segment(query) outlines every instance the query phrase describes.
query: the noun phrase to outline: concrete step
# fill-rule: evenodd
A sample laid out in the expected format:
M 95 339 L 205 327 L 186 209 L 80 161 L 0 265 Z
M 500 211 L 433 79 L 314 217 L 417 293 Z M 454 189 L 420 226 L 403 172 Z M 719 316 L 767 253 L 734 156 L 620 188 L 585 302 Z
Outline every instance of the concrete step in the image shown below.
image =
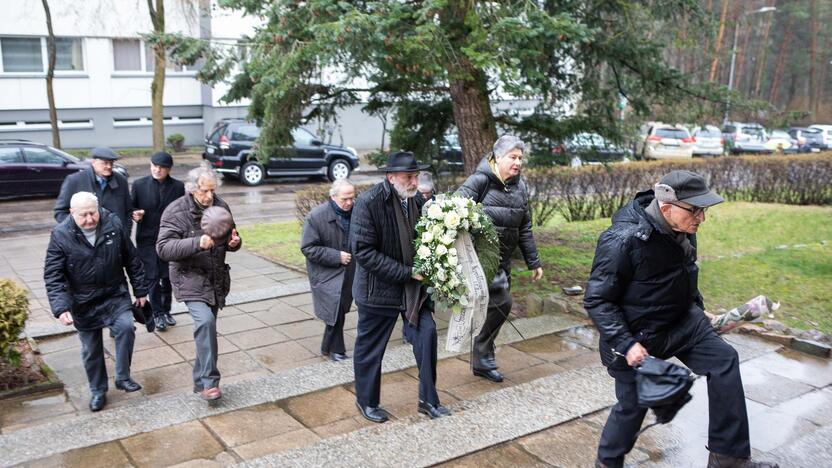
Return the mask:
M 349 385 L 353 380 L 352 361 L 323 362 L 283 371 L 270 375 L 237 382 L 223 386 L 224 397 L 218 405 L 208 406 L 195 395 L 184 393 L 155 397 L 96 413 L 89 413 L 21 429 L 0 435 L 0 465 L 4 466 L 27 462 L 60 453 L 106 443 L 150 432 L 268 403 L 276 402 L 338 386 Z M 523 337 L 511 327 L 507 327 L 498 340 L 498 344 L 517 343 L 522 341 L 586 325 L 572 317 L 545 315 L 539 317 L 520 319 L 513 322 Z M 389 349 L 385 356 L 382 372 L 390 373 L 415 367 L 415 362 L 409 345 Z M 452 358 L 457 354 L 440 351 L 440 359 Z

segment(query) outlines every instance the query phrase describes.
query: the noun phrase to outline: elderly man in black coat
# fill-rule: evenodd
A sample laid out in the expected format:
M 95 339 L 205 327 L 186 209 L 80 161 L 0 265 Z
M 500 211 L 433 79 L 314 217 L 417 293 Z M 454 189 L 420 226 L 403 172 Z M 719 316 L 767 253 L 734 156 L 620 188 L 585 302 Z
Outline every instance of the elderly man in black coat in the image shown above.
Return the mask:
M 651 190 L 638 193 L 633 201 L 615 214 L 610 227 L 599 238 L 583 304 L 600 333 L 599 349 L 602 361 L 615 381 L 615 391 L 618 402 L 613 406 L 600 439 L 596 467 L 622 467 L 626 455 L 633 447 L 647 410 L 639 406 L 634 369 L 649 355 L 664 359 L 675 356 L 694 372 L 707 377 L 710 418 L 708 430 L 709 468 L 725 467 L 748 468 L 777 466 L 769 463 L 751 461 L 748 421 L 737 352 L 715 332 L 704 312 L 704 301 L 698 289 L 698 267 L 696 263 L 696 234 L 708 208 L 724 200 L 709 188 L 704 178 L 694 172 L 679 170 L 665 175 Z
M 418 172 L 426 167 L 418 166 L 412 152 L 396 152 L 389 155 L 385 180 L 363 193 L 357 200 L 352 217 L 350 239 L 353 255 L 357 263 L 353 292 L 359 315 L 354 355 L 357 405 L 365 419 L 380 423 L 388 420 L 388 413 L 379 407 L 382 359 L 385 349 L 399 316 L 404 319 L 404 338 L 412 345 L 419 372 L 419 412 L 435 418 L 450 414 L 449 410 L 440 404 L 436 388 L 437 340 L 436 326 L 432 316 L 432 305 L 421 282 L 424 278 L 413 272 L 415 227 L 425 200 L 417 194 Z
M 172 292 L 168 269 L 168 263 L 161 260 L 156 251 L 156 243 L 162 214 L 169 204 L 185 194 L 184 183 L 170 176 L 173 160 L 171 154 L 161 151 L 151 155 L 150 175 L 137 179 L 133 184 L 131 194 L 132 205 L 135 209 L 132 216 L 137 225 L 136 240 L 138 254 L 142 261 L 149 286 L 149 300 L 153 311 L 155 328 L 161 331 L 177 323 L 170 313 L 172 298 Z
M 313 297 L 313 303 L 316 316 L 326 324 L 321 346 L 322 355 L 328 355 L 334 362 L 347 359 L 343 333 L 345 317 L 352 303 L 352 286 L 355 269 L 355 263 L 350 252 L 349 243 L 350 220 L 355 198 L 355 187 L 348 179 L 341 179 L 334 182 L 330 190 L 330 200 L 314 208 L 309 214 L 304 224 L 301 243 L 301 250 L 306 259 L 307 270 Z
M 127 179 L 119 173 L 112 170 L 115 162 L 120 156 L 109 148 L 97 147 L 91 150 L 92 162 L 90 167 L 66 177 L 63 182 L 53 210 L 56 221 L 60 223 L 70 214 L 70 198 L 76 193 L 82 191 L 93 193 L 98 198 L 100 206 L 115 214 L 119 219 L 124 229 L 130 234 L 132 227 L 131 215 L 133 210 L 129 192 Z
M 64 326 L 76 325 L 82 345 L 82 358 L 91 390 L 90 410 L 95 411 L 101 410 L 106 402 L 108 383 L 102 339 L 102 328 L 109 327 L 115 339 L 116 352 L 115 375 L 115 387 L 131 393 L 142 388 L 130 378 L 130 368 L 135 336 L 130 296 L 124 274 L 127 271 L 138 305 L 145 306 L 147 290 L 141 263 L 129 238 L 116 215 L 103 208 L 99 208 L 97 198 L 90 192 L 78 192 L 70 198 L 70 215 L 52 231 L 45 261 L 44 280 L 52 313 Z
M 494 342 L 512 309 L 513 301 L 510 293 L 511 271 L 511 257 L 518 246 L 529 269 L 533 271 L 532 278 L 535 282 L 542 278 L 543 271 L 532 230 L 532 223 L 526 186 L 520 175 L 525 149 L 524 141 L 510 135 L 504 135 L 495 142 L 492 153 L 482 159 L 475 171 L 459 188 L 458 193 L 482 204 L 484 211 L 493 222 L 500 240 L 500 266 L 496 275 L 489 287 L 489 300 L 486 319 L 480 332 L 474 341 L 472 361 L 473 374 L 495 382 L 502 382 L 503 376 L 497 369 Z

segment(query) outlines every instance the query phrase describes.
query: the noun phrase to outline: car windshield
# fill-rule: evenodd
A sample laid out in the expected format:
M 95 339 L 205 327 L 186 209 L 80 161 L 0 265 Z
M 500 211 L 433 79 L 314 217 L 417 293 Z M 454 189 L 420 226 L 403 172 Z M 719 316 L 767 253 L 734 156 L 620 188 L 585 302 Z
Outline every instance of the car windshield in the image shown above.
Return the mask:
M 247 125 L 231 126 L 231 140 L 248 141 L 255 141 L 260 134 L 260 129 L 256 125 Z
M 742 126 L 742 133 L 749 135 L 758 137 L 762 137 L 763 135 L 763 129 L 759 127 L 744 126 L 743 128 Z
M 449 133 L 444 136 L 444 139 L 447 147 L 460 147 L 458 135 L 454 133 Z
M 73 163 L 78 163 L 82 160 L 81 159 L 75 156 L 58 149 L 50 147 L 50 151 L 51 151 L 60 155 L 71 161 Z
M 722 135 L 718 129 L 714 128 L 703 128 L 698 131 L 697 135 L 698 137 L 715 138 L 720 138 Z
M 684 139 L 690 137 L 687 131 L 683 129 L 669 128 L 660 128 L 656 130 L 655 135 L 662 138 L 679 139 Z

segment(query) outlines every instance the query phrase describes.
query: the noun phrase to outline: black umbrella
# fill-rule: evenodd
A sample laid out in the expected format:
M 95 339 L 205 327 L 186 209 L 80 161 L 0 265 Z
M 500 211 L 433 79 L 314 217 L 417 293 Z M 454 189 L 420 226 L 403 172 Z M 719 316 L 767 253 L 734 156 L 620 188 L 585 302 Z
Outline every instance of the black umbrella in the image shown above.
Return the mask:
M 652 409 L 656 417 L 656 424 L 665 424 L 670 422 L 682 407 L 691 400 L 692 396 L 688 393 L 696 377 L 688 370 L 680 366 L 648 355 L 636 369 L 636 383 L 639 406 Z
M 151 306 L 148 300 L 143 307 L 135 303 L 131 307 L 134 318 L 137 322 L 146 326 L 148 332 L 153 332 L 155 329 L 155 324 L 153 318 L 153 314 Z

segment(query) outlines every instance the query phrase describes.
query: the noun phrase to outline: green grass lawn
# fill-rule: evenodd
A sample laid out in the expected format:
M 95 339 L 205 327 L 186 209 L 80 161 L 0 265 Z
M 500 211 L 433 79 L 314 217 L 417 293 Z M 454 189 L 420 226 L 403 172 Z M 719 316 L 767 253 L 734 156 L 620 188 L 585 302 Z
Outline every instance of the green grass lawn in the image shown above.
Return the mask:
M 832 334 L 832 207 L 796 206 L 770 204 L 726 203 L 709 209 L 707 221 L 699 231 L 700 287 L 709 311 L 734 307 L 759 294 L 764 294 L 782 303 L 782 307 L 775 318 L 795 327 L 817 329 Z M 544 282 L 535 284 L 530 281 L 530 275 L 521 261 L 515 264 L 515 298 L 531 291 L 542 295 L 559 290 L 561 286 L 585 285 L 590 269 L 597 237 L 610 223 L 609 219 L 569 223 L 556 220 L 535 232 L 546 273 Z
M 783 305 L 775 318 L 791 326 L 807 329 L 814 328 L 832 334 L 832 207 L 799 206 L 741 203 L 722 203 L 708 211 L 708 218 L 699 233 L 700 287 L 709 311 L 736 306 L 759 294 L 766 294 Z M 609 218 L 591 221 L 568 223 L 562 220 L 554 220 L 545 227 L 536 229 L 535 233 L 545 270 L 545 279 L 539 283 L 532 283 L 522 261 L 515 262 L 513 290 L 519 304 L 526 293 L 533 292 L 543 295 L 560 290 L 562 286 L 585 285 L 591 267 L 597 236 L 611 224 Z M 299 249 L 300 229 L 296 221 L 244 227 L 240 229 L 247 249 L 282 263 L 303 268 L 305 261 Z

